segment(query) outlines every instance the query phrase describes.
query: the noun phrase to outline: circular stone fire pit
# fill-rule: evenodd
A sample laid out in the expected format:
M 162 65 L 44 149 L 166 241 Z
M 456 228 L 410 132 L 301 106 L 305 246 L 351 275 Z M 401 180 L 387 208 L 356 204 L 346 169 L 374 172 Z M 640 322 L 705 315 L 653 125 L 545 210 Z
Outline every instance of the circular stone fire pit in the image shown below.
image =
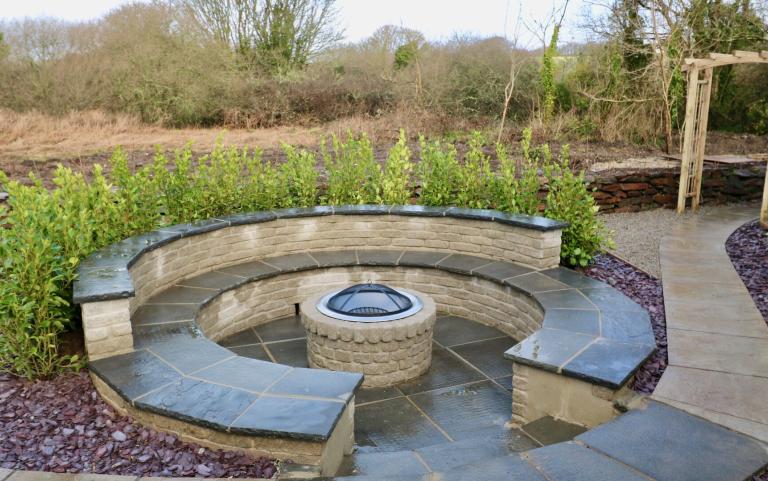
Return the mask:
M 432 334 L 436 316 L 435 302 L 429 297 L 421 293 L 370 283 L 355 285 L 342 290 L 313 296 L 304 301 L 300 307 L 302 323 L 307 330 L 308 360 L 311 367 L 322 368 L 338 371 L 359 372 L 364 374 L 363 387 L 382 387 L 391 386 L 417 377 L 428 370 L 431 362 Z

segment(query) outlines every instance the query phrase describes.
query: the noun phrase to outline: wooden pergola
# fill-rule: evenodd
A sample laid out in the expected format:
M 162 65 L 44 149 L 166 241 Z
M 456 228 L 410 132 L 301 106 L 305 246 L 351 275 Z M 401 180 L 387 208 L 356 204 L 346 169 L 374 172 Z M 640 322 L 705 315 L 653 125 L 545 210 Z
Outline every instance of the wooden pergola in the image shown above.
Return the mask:
M 682 159 L 677 210 L 679 214 L 685 210 L 687 199 L 691 197 L 691 208 L 697 210 L 701 202 L 701 188 L 711 91 L 714 68 L 734 64 L 768 63 L 768 51 L 757 52 L 747 51 L 735 51 L 731 54 L 712 53 L 706 58 L 686 58 L 682 69 L 688 75 L 688 84 L 682 152 Z M 761 212 L 761 221 L 768 227 L 768 185 L 766 185 Z

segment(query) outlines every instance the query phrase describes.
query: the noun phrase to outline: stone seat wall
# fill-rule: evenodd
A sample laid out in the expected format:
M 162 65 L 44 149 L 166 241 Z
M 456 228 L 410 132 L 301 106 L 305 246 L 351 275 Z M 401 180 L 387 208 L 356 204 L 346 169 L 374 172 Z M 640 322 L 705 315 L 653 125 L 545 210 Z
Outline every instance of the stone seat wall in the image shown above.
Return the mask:
M 513 420 L 523 423 L 548 415 L 591 426 L 615 416 L 611 402 L 655 347 L 646 312 L 609 286 L 558 266 L 562 223 L 534 217 L 512 216 L 493 211 L 415 207 L 358 206 L 338 208 L 297 209 L 241 215 L 172 227 L 128 239 L 96 253 L 81 264 L 74 300 L 82 306 L 86 343 L 97 388 L 112 403 L 147 424 L 176 433 L 195 441 L 223 448 L 243 447 L 254 453 L 319 465 L 329 473 L 352 446 L 354 394 L 363 379 L 357 374 L 302 369 L 240 358 L 212 341 L 288 313 L 310 293 L 355 281 L 375 279 L 430 293 L 441 310 L 497 327 L 523 342 L 506 353 L 514 361 L 515 381 Z M 540 403 L 542 385 L 556 403 Z M 188 400 L 224 400 L 227 410 L 218 403 L 210 404 Z M 597 409 L 572 409 L 584 405 Z

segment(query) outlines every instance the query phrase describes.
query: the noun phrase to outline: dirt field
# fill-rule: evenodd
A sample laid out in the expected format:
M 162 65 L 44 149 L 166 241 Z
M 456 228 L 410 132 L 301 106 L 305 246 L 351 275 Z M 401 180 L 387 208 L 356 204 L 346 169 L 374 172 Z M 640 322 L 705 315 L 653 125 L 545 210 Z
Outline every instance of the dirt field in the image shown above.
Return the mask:
M 412 136 L 421 131 L 428 134 L 441 124 L 439 120 L 398 113 L 386 118 L 353 118 L 320 126 L 294 126 L 253 130 L 213 128 L 187 129 L 173 129 L 143 124 L 130 116 L 93 112 L 75 113 L 59 118 L 34 113 L 20 114 L 0 110 L 0 168 L 13 179 L 26 179 L 31 172 L 49 183 L 57 165 L 61 163 L 78 171 L 89 173 L 95 163 L 105 164 L 114 148 L 119 145 L 127 151 L 132 165 L 140 166 L 152 161 L 156 146 L 167 152 L 191 144 L 194 151 L 200 155 L 208 153 L 218 138 L 222 138 L 225 144 L 240 147 L 261 148 L 267 158 L 280 158 L 279 144 L 283 142 L 316 149 L 320 139 L 331 134 L 342 134 L 348 130 L 367 132 L 376 145 L 376 156 L 383 161 L 389 147 L 397 137 L 398 126 L 405 126 Z M 570 142 L 572 161 L 578 166 L 587 167 L 596 163 L 611 163 L 636 165 L 645 159 L 659 157 L 660 150 L 635 145 L 580 142 Z M 710 133 L 707 149 L 708 154 L 743 154 L 768 153 L 768 136 Z M 509 138 L 511 155 L 519 154 L 518 138 Z M 556 152 L 560 149 L 560 142 L 550 141 L 551 149 Z M 544 138 L 535 138 L 534 142 L 545 142 Z M 463 147 L 460 143 L 457 148 L 462 151 Z M 417 147 L 414 137 L 413 148 Z

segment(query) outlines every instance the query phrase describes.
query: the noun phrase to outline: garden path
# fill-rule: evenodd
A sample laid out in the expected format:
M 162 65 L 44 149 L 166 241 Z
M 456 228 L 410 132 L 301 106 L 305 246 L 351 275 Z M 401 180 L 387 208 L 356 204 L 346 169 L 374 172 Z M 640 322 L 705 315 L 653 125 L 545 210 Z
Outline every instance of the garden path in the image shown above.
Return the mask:
M 668 337 L 669 365 L 653 395 L 655 399 L 761 440 L 768 441 L 768 406 L 765 402 L 765 395 L 768 391 L 768 327 L 731 262 L 724 244 L 736 228 L 758 216 L 758 210 L 741 206 L 725 206 L 710 209 L 706 214 L 681 221 L 661 242 L 660 257 Z

